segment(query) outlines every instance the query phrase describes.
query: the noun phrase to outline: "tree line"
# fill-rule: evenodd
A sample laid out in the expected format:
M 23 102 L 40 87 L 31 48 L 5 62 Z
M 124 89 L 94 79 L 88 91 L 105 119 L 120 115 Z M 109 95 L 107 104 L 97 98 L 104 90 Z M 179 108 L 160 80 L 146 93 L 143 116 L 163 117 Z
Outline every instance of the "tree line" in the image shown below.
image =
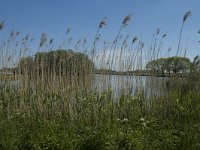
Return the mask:
M 164 58 L 160 58 L 155 60 L 149 61 L 146 65 L 146 69 L 155 73 L 159 73 L 163 75 L 166 74 L 170 74 L 187 73 L 192 73 L 199 72 L 200 70 L 200 57 L 198 56 L 197 56 L 192 60 L 194 61 L 190 61 L 190 59 L 186 57 L 181 57 L 173 56 L 175 57 Z

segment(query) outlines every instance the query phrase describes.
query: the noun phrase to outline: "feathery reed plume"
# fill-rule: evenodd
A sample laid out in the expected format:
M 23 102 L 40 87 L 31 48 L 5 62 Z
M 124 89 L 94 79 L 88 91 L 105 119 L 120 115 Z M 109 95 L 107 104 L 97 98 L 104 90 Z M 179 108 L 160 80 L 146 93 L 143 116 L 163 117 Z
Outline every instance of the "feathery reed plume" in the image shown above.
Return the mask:
M 5 26 L 5 21 L 2 21 L 0 24 L 0 30 L 2 30 Z
M 111 64 L 111 67 L 110 70 L 112 67 L 115 56 L 115 52 L 117 45 L 118 42 L 120 38 L 121 31 L 123 27 L 127 26 L 132 19 L 133 14 L 128 14 L 130 15 L 125 16 L 125 18 L 124 18 L 120 27 L 117 35 L 112 46 L 113 46 L 115 46 L 113 48 L 113 52 Z M 111 51 L 112 49 L 112 48 L 111 46 Z
M 171 45 L 167 50 L 166 54 L 164 55 L 169 58 L 170 53 L 172 49 Z
M 20 33 L 18 30 L 16 33 L 16 35 L 17 37 Z
M 108 18 L 105 18 L 107 17 L 103 18 L 104 19 L 100 22 L 99 27 L 100 28 L 102 28 L 107 25 L 106 21 L 104 20 Z
M 40 48 L 44 45 L 47 40 L 47 34 L 46 33 L 42 33 L 40 40 L 39 48 L 40 46 Z
M 192 14 L 192 13 L 193 12 L 190 11 L 186 12 L 184 16 L 183 15 L 181 30 L 180 28 L 179 38 L 178 45 L 177 52 L 176 56 L 178 56 L 179 53 L 181 40 L 183 28 L 186 21 Z
M 10 34 L 10 38 L 12 38 L 15 34 L 14 30 L 12 30 Z
M 183 17 L 183 22 L 185 22 L 189 17 L 190 16 L 192 15 L 191 11 L 188 11 L 188 13 L 187 11 Z
M 62 43 L 60 47 L 62 49 L 67 49 L 68 47 L 68 45 L 66 46 L 67 39 L 69 38 L 71 37 L 69 37 L 71 32 L 71 28 L 70 27 L 68 28 L 67 29 L 64 36 L 62 40 Z
M 70 33 L 71 29 L 72 28 L 68 28 L 66 32 L 66 36 L 67 35 Z
M 95 36 L 93 43 L 93 45 L 91 51 L 92 56 L 92 60 L 93 62 L 93 58 L 95 54 L 96 48 L 96 42 L 99 41 L 100 33 L 99 35 L 99 30 L 103 28 L 103 27 L 107 25 L 106 21 L 107 17 L 104 17 L 100 22 L 96 33 Z
M 49 44 L 52 44 L 54 41 L 54 39 L 50 39 Z
M 132 45 L 133 44 L 139 39 L 136 37 L 134 37 L 132 41 Z
M 133 48 L 134 42 L 135 44 L 137 40 L 138 42 L 138 37 L 134 37 L 132 40 L 132 43 L 130 49 L 129 49 L 132 54 L 129 55 L 129 61 L 130 59 L 128 69 L 129 71 L 131 68 L 131 66 L 133 66 L 135 58 L 134 60 L 134 57 L 136 52 L 134 51 L 133 53 Z M 133 69 L 133 68 L 132 67 L 132 69 Z
M 159 56 L 159 53 L 161 55 L 160 51 L 161 53 L 161 49 L 163 45 L 163 39 L 167 37 L 167 33 L 164 33 L 161 38 L 158 49 L 157 56 L 157 60 Z
M 160 28 L 157 28 L 156 32 L 157 36 L 160 32 Z
M 28 41 L 30 35 L 26 35 L 25 38 L 26 41 Z
M 7 60 L 10 61 L 12 57 L 10 55 Z
M 122 24 L 123 25 L 125 26 L 128 25 L 129 22 L 131 21 L 133 14 L 130 14 L 126 16 L 123 21 Z
M 160 28 L 157 28 L 153 36 L 154 38 L 155 36 L 155 40 L 154 45 L 152 51 L 154 59 L 153 57 L 154 60 L 156 56 L 156 54 L 157 42 L 159 34 L 160 34 Z
M 168 35 L 167 34 L 168 33 L 163 34 L 162 38 L 164 38 Z

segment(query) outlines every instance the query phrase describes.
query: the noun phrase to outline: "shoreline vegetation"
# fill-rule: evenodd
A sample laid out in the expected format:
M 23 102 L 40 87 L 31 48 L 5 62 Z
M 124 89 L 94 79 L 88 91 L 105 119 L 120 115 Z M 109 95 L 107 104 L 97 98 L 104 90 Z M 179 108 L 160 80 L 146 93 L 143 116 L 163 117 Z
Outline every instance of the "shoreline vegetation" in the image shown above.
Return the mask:
M 123 72 L 117 71 L 110 71 L 108 70 L 104 71 L 100 70 L 96 70 L 95 73 L 95 74 L 106 75 L 117 75 L 132 76 L 144 76 L 159 77 L 178 77 L 189 76 L 189 73 L 175 73 L 177 74 L 171 73 L 172 74 L 167 73 L 163 74 L 158 72 L 154 72 L 146 70 L 142 70 L 128 71 Z
M 98 46 L 100 39 L 101 31 L 107 24 L 105 17 L 100 21 L 92 46 L 88 48 L 87 40 L 83 38 L 71 46 L 71 32 L 70 28 L 66 31 L 63 41 L 58 49 L 54 47 L 54 39 L 48 37 L 47 33 L 42 33 L 38 45 L 37 52 L 31 56 L 30 47 L 32 40 L 30 34 L 19 38 L 20 32 L 12 30 L 8 38 L 2 41 L 0 47 L 0 66 L 5 69 L 1 70 L 0 80 L 12 79 L 15 75 L 20 81 L 18 86 L 12 86 L 12 82 L 6 82 L 5 86 L 1 87 L 0 94 L 0 149 L 33 150 L 41 149 L 54 150 L 63 150 L 67 149 L 72 150 L 121 150 L 125 149 L 148 150 L 164 150 L 187 149 L 196 150 L 200 149 L 200 59 L 198 55 L 191 62 L 186 56 L 186 51 L 181 50 L 183 28 L 192 12 L 188 11 L 183 15 L 178 42 L 177 55 L 169 57 L 171 49 L 166 51 L 168 57 L 162 58 L 161 52 L 164 53 L 165 51 L 162 47 L 164 39 L 167 35 L 161 32 L 160 28 L 156 29 L 152 39 L 152 45 L 146 47 L 142 38 L 134 37 L 129 41 L 129 36 L 123 37 L 123 32 L 126 27 L 131 21 L 133 14 L 126 15 L 120 24 L 115 38 L 111 42 L 103 42 L 102 55 L 98 54 Z M 126 80 L 114 80 L 114 87 L 99 91 L 92 87 L 92 74 L 132 75 L 170 76 L 167 80 L 162 80 L 163 84 L 157 84 L 161 80 L 151 78 L 143 84 L 142 78 L 137 78 L 134 86 Z M 148 92 L 153 93 L 152 89 L 155 88 L 159 95 L 152 94 L 147 100 L 146 95 L 147 86 L 149 86 Z M 4 20 L 0 24 L 0 31 L 6 27 Z M 103 87 L 107 84 L 107 80 L 98 83 Z M 119 87 L 123 87 L 121 91 L 114 90 Z M 165 89 L 165 94 L 161 93 L 161 89 Z M 70 46 L 75 48 L 72 50 L 69 49 Z M 123 72 L 115 71 L 117 68 Z M 162 39 L 159 44 L 158 39 Z M 144 67 L 144 62 L 148 63 Z M 114 93 L 118 93 L 116 98 Z M 110 82 L 113 79 L 108 78 Z M 120 48 L 120 52 L 116 51 Z
M 109 71 L 95 70 L 93 74 L 104 75 L 113 75 L 130 76 L 143 76 L 160 77 L 183 77 L 191 75 L 188 73 L 179 73 L 175 74 L 171 73 L 172 74 L 165 73 L 165 74 L 153 72 L 151 71 L 144 70 L 128 71 L 123 72 L 117 71 Z M 1 74 L 0 72 L 0 81 L 3 80 L 18 80 L 20 76 L 19 74 L 15 75 L 11 72 L 8 73 L 10 74 L 8 74 L 4 72 L 4 74 Z

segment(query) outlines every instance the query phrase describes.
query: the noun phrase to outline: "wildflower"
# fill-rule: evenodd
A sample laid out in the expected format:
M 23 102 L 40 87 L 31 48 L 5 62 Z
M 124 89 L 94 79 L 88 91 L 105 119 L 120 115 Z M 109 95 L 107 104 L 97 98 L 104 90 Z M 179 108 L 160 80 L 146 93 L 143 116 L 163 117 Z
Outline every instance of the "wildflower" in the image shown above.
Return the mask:
M 124 122 L 128 122 L 128 120 L 129 119 L 125 118 L 121 121 Z
M 132 99 L 133 101 L 137 99 L 137 97 L 132 97 Z
M 140 121 L 145 121 L 145 119 L 144 118 L 140 118 Z
M 144 126 L 148 125 L 144 122 L 141 124 Z

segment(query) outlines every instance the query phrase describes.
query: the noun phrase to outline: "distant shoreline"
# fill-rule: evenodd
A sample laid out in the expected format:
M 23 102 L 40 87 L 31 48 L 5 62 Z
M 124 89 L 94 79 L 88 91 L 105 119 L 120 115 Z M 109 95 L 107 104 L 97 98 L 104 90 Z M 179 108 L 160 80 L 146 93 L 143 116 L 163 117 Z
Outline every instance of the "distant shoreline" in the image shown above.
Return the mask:
M 179 77 L 186 76 L 189 74 L 187 73 L 179 73 L 175 74 L 173 73 L 169 74 L 167 73 L 163 75 L 163 74 L 158 73 L 142 72 L 133 72 L 135 71 L 127 72 L 118 72 L 112 71 L 114 72 L 95 72 L 94 74 L 109 75 L 117 75 L 132 76 L 145 76 L 160 77 L 173 77 L 177 76 Z

